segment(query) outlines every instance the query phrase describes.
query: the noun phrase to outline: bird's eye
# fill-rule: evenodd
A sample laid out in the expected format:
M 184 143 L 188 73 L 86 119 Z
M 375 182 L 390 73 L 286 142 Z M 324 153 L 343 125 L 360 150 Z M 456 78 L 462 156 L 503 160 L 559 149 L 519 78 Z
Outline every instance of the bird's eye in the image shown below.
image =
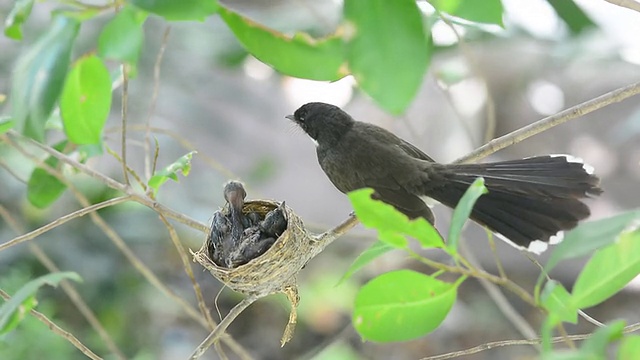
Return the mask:
M 303 116 L 301 116 L 297 119 L 301 122 L 304 122 L 305 121 L 305 117 Z

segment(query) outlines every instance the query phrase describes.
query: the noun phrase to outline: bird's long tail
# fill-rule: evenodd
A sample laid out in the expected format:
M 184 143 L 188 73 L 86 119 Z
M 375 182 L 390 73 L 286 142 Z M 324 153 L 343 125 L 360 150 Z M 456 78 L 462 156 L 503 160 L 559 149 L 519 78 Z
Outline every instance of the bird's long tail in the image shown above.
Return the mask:
M 526 247 L 534 240 L 548 241 L 561 230 L 567 230 L 575 227 L 580 220 L 589 216 L 590 210 L 580 199 L 599 194 L 603 191 L 598 187 L 599 181 L 588 166 L 568 156 L 540 156 L 518 160 L 479 164 L 443 165 L 437 169 L 437 175 L 443 177 L 445 181 L 438 183 L 447 185 L 425 189 L 427 195 L 450 207 L 455 207 L 462 196 L 472 182 L 478 177 L 483 177 L 489 192 L 478 199 L 471 213 L 471 218 L 519 245 Z

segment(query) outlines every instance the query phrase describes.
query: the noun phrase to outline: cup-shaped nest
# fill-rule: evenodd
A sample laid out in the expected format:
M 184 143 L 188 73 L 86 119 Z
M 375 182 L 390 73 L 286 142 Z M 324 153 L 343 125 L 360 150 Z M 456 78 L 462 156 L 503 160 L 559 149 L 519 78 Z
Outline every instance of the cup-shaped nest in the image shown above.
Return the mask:
M 307 262 L 315 241 L 305 230 L 302 220 L 285 204 L 284 210 L 287 221 L 287 228 L 269 249 L 263 254 L 236 268 L 227 268 L 218 266 L 209 258 L 206 241 L 194 255 L 194 259 L 208 270 L 215 277 L 231 289 L 244 294 L 263 296 L 278 292 L 283 292 L 285 288 L 295 285 L 295 276 Z M 242 210 L 245 215 L 251 212 L 257 212 L 263 217 L 271 211 L 277 208 L 280 204 L 276 202 L 267 200 L 252 200 L 245 203 Z M 222 209 L 223 214 L 227 215 L 230 210 L 226 207 Z

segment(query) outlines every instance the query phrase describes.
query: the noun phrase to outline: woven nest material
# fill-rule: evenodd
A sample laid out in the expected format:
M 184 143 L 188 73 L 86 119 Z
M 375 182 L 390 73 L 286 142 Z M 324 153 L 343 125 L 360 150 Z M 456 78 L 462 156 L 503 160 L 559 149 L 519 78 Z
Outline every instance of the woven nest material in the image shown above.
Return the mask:
M 208 256 L 206 240 L 198 251 L 193 254 L 194 260 L 210 271 L 212 275 L 233 290 L 248 295 L 261 297 L 276 293 L 284 293 L 292 304 L 292 310 L 286 330 L 282 340 L 282 346 L 290 339 L 296 320 L 296 308 L 299 300 L 297 290 L 296 275 L 306 264 L 314 254 L 313 249 L 315 241 L 304 228 L 302 219 L 295 214 L 292 209 L 285 205 L 284 210 L 288 225 L 285 231 L 265 253 L 243 265 L 230 269 L 216 265 Z M 269 212 L 277 208 L 281 203 L 268 200 L 252 200 L 245 202 L 242 210 L 244 214 L 256 211 L 263 217 Z M 230 210 L 225 206 L 221 211 L 227 216 Z

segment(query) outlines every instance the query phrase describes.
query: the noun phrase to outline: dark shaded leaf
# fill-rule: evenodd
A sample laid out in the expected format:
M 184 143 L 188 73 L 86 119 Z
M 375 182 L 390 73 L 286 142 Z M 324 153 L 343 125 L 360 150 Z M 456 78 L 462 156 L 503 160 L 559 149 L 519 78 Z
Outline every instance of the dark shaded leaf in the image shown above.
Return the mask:
M 80 25 L 78 21 L 58 14 L 54 18 L 50 28 L 28 51 L 19 58 L 14 72 L 11 92 L 13 117 L 20 132 L 40 142 L 44 142 L 45 124 L 53 109 L 62 89 L 69 65 L 71 50 Z

